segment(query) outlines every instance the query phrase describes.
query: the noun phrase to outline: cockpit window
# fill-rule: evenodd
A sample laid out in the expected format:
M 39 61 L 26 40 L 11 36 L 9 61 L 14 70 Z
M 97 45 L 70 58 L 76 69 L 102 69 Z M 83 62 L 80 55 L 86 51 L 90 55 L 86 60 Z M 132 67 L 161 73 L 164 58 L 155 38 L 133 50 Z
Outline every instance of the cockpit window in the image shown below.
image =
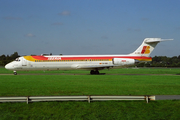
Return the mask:
M 21 61 L 19 60 L 21 59 L 17 58 L 13 61 Z

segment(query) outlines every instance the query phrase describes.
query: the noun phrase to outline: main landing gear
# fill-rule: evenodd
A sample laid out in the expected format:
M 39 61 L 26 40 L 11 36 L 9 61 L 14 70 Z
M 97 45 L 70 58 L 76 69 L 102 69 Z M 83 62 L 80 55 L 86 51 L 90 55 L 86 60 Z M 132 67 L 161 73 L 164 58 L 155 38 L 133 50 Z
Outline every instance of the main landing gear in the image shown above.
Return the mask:
M 99 74 L 99 71 L 97 70 L 93 71 L 95 70 L 91 70 L 90 73 L 92 75 L 97 74 L 95 75 Z
M 13 74 L 16 75 L 17 75 L 17 72 L 15 70 Z

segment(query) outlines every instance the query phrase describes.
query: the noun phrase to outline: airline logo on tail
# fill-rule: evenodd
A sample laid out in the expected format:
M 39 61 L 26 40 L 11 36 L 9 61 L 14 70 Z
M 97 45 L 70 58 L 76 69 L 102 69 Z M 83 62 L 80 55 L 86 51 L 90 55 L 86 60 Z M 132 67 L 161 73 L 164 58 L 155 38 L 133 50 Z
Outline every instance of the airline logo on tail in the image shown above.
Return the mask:
M 143 48 L 141 52 L 141 54 L 149 54 L 150 52 L 150 46 L 143 46 Z

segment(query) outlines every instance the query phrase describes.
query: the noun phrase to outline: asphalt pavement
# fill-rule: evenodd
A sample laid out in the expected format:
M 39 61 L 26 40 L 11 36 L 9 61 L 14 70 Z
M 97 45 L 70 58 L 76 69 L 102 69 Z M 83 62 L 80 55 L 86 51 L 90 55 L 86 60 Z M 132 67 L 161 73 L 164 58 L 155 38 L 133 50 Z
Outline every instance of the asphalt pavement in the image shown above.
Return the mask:
M 155 95 L 155 100 L 180 100 L 180 95 Z

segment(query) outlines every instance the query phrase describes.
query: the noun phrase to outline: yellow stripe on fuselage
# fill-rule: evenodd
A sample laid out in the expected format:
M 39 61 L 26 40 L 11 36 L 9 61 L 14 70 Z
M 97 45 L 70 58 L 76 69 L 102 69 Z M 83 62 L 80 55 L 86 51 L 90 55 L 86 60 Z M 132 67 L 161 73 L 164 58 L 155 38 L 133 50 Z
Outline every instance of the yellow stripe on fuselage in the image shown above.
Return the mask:
M 35 60 L 32 56 L 24 56 L 24 57 L 26 60 L 35 62 L 36 58 Z

